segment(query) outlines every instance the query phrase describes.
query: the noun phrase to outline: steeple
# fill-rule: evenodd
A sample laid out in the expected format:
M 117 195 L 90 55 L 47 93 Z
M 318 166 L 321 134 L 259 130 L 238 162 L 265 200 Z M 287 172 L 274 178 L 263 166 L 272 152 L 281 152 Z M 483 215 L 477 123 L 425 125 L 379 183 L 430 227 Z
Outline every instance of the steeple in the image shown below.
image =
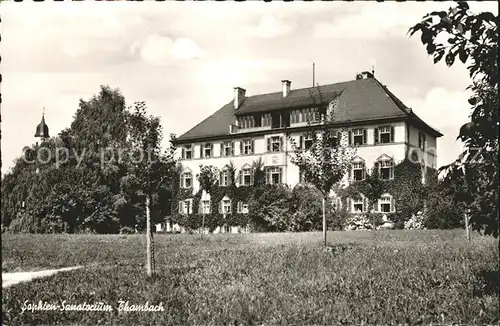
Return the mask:
M 42 118 L 40 123 L 36 128 L 36 130 L 35 137 L 40 138 L 43 140 L 44 140 L 50 137 L 49 134 L 49 129 L 45 122 L 44 115 L 44 110 L 46 109 L 43 109 Z

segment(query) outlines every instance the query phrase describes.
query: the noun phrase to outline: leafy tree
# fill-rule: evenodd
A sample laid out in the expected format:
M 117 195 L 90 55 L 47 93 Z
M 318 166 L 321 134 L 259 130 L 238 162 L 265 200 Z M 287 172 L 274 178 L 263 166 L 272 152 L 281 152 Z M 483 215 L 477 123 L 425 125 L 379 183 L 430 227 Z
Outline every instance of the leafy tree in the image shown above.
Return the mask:
M 459 0 L 456 5 L 445 11 L 433 12 L 423 17 L 421 22 L 410 28 L 409 32 L 412 36 L 416 31 L 421 31 L 421 41 L 426 47 L 428 53 L 433 55 L 435 64 L 444 58 L 447 65 L 451 66 L 457 61 L 456 56 L 463 64 L 467 63 L 472 85 L 468 87 L 473 93 L 469 100 L 471 108 L 470 122 L 462 127 L 458 136 L 465 144 L 465 149 L 454 163 L 440 168 L 456 177 L 462 175 L 466 183 L 468 195 L 463 200 L 470 211 L 470 222 L 474 230 L 498 237 L 499 233 L 498 190 L 498 108 L 499 104 L 498 89 L 498 68 L 497 64 L 498 52 L 498 15 L 489 12 L 475 13 L 471 12 L 468 3 Z
M 321 122 L 318 126 L 309 124 L 309 133 L 312 137 L 313 143 L 311 147 L 307 149 L 302 147 L 302 144 L 297 145 L 295 139 L 289 135 L 289 138 L 292 144 L 291 162 L 299 167 L 305 181 L 315 186 L 321 192 L 323 199 L 322 207 L 324 244 L 326 247 L 326 204 L 333 186 L 340 182 L 350 167 L 351 162 L 356 150 L 348 145 L 347 132 L 340 133 L 334 126 L 336 119 L 334 110 L 328 110 L 330 104 L 334 106 L 335 101 L 338 99 L 338 95 L 330 99 L 326 99 L 321 92 L 319 87 L 317 87 L 318 95 L 316 98 L 311 92 L 311 98 L 314 104 L 319 98 L 319 103 L 316 105 L 321 115 Z
M 219 171 L 217 168 L 210 165 L 206 166 L 200 165 L 200 173 L 196 176 L 198 181 L 200 185 L 201 190 L 204 190 L 207 194 L 211 195 L 213 189 L 217 186 L 219 175 Z M 202 235 L 205 228 L 205 214 L 203 211 L 202 226 Z
M 127 183 L 129 187 L 135 190 L 136 195 L 140 198 L 144 198 L 146 214 L 147 259 L 147 272 L 148 276 L 152 276 L 154 272 L 154 255 L 150 210 L 151 212 L 151 205 L 158 201 L 158 189 L 161 187 L 168 187 L 168 182 L 172 179 L 176 163 L 174 159 L 174 153 L 175 149 L 171 147 L 162 153 L 161 149 L 162 133 L 162 129 L 159 118 L 147 114 L 146 109 L 146 104 L 143 102 L 135 102 L 133 111 L 128 118 L 129 127 L 128 132 L 128 148 L 125 152 L 129 155 L 124 162 L 129 172 L 132 176 L 127 178 Z

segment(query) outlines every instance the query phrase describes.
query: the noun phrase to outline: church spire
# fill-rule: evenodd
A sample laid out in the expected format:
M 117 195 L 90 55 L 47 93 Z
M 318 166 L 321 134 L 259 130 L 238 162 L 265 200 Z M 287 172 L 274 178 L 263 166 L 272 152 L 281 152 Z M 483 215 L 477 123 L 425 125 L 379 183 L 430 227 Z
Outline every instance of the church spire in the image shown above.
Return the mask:
M 41 121 L 36 128 L 36 130 L 35 137 L 40 138 L 43 140 L 44 140 L 50 137 L 49 134 L 49 129 L 45 122 L 44 114 L 45 108 L 43 108 L 42 118 Z

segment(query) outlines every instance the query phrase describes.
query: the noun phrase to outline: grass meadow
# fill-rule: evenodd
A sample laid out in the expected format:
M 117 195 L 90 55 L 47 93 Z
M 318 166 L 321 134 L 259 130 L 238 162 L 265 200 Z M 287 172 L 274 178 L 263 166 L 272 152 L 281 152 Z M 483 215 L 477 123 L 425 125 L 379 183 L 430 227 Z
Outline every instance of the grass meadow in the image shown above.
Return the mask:
M 329 232 L 328 239 L 333 251 L 323 251 L 321 233 L 209 235 L 155 235 L 157 277 L 150 279 L 145 278 L 145 235 L 2 235 L 2 272 L 25 271 L 84 265 L 84 268 L 12 286 L 2 290 L 2 325 L 34 324 L 185 325 L 282 325 L 426 324 L 499 324 L 498 243 L 495 239 L 474 234 L 471 243 L 466 242 L 463 230 L 416 230 L 412 231 L 377 231 Z M 136 304 L 163 304 L 164 312 L 125 312 L 115 309 L 111 312 L 65 311 L 21 311 L 25 301 L 57 303 L 63 300 L 74 304 L 102 302 L 117 308 L 120 299 Z

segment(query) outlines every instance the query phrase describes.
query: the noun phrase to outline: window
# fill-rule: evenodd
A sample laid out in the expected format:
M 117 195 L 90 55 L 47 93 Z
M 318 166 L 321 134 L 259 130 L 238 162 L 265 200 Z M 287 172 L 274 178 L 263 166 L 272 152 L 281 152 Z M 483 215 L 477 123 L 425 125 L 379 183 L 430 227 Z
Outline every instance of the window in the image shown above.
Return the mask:
M 353 199 L 352 202 L 352 212 L 356 213 L 359 212 L 363 212 L 364 210 L 364 202 L 363 198 L 358 198 L 360 199 Z
M 221 202 L 221 213 L 224 214 L 231 214 L 231 200 L 229 199 L 223 199 Z
M 187 200 L 179 201 L 179 214 L 185 215 L 190 214 L 192 214 L 192 205 L 193 199 L 185 199 Z
M 282 142 L 282 137 L 278 136 L 274 136 L 267 139 L 268 145 L 267 143 L 268 151 L 269 152 L 279 152 L 282 150 L 283 140 Z
M 202 156 L 200 157 L 208 158 L 213 157 L 213 144 L 207 143 L 202 145 Z
M 226 224 L 226 226 L 225 224 L 222 228 L 222 233 L 230 233 L 230 226 Z
M 237 212 L 241 214 L 248 214 L 248 204 L 241 201 L 239 201 L 237 205 Z
M 192 159 L 192 145 L 190 144 L 188 145 L 184 145 L 182 148 L 182 158 L 188 160 L 188 159 Z
M 266 168 L 266 183 L 269 184 L 278 184 L 282 183 L 282 168 L 280 167 L 270 167 Z
M 211 213 L 210 200 L 201 200 L 201 212 L 204 214 L 209 214 Z
M 382 196 L 379 200 L 380 208 L 380 212 L 386 213 L 391 212 L 393 211 L 392 206 L 392 200 L 391 196 Z
M 352 167 L 353 173 L 353 179 L 356 181 L 361 181 L 365 179 L 365 163 L 363 162 L 356 162 L 358 163 L 353 163 Z
M 419 133 L 419 148 L 423 151 L 425 151 L 426 141 L 426 135 L 424 133 L 420 132 Z
M 229 142 L 225 142 L 221 143 L 221 156 L 225 156 L 226 157 L 235 155 L 234 154 L 234 142 L 228 141 Z
M 379 172 L 381 179 L 387 180 L 395 178 L 394 177 L 394 169 L 393 160 L 384 160 L 379 162 Z
M 220 176 L 219 183 L 220 186 L 227 186 L 231 185 L 231 178 L 230 171 L 226 168 L 220 172 Z
M 243 186 L 249 186 L 253 184 L 253 174 L 251 169 L 249 168 L 245 168 L 240 171 L 240 185 Z
M 307 150 L 312 147 L 313 143 L 313 136 L 310 134 L 306 134 L 304 137 L 304 149 Z
M 249 139 L 248 139 L 240 142 L 240 154 L 247 155 L 252 154 L 253 152 L 254 143 L 253 140 Z
M 192 173 L 190 172 L 186 172 L 181 174 L 180 187 L 183 188 L 190 188 L 193 186 L 192 183 Z
M 380 143 L 389 143 L 394 142 L 394 127 L 390 126 L 382 126 L 384 127 L 375 128 L 374 132 L 375 134 L 375 144 Z
M 355 145 L 359 145 L 366 144 L 366 129 L 355 129 L 353 130 L 352 131 L 352 143 Z

